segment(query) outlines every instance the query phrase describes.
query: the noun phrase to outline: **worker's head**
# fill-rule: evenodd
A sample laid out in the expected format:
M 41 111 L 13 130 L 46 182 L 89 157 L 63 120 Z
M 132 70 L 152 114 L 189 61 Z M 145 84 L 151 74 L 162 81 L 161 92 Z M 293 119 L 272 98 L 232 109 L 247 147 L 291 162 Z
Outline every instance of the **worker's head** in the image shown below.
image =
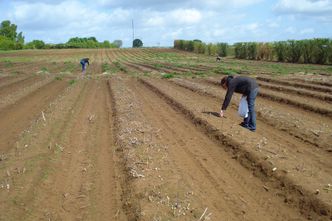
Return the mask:
M 223 88 L 226 89 L 228 88 L 229 83 L 233 78 L 233 76 L 231 75 L 227 76 L 226 76 L 221 79 L 220 83 Z

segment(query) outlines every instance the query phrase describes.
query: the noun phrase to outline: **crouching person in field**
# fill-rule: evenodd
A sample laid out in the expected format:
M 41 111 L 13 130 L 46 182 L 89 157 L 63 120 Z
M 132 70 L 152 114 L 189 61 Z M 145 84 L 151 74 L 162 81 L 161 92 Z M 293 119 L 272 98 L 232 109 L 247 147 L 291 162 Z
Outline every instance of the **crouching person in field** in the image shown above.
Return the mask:
M 84 75 L 86 71 L 87 65 L 89 65 L 89 58 L 84 58 L 80 60 L 80 63 L 82 67 L 82 75 Z
M 227 108 L 231 100 L 233 93 L 236 92 L 242 94 L 242 95 L 247 97 L 248 107 L 248 115 L 243 121 L 240 125 L 245 128 L 249 129 L 251 131 L 255 131 L 256 129 L 256 123 L 255 100 L 258 93 L 259 89 L 258 85 L 255 79 L 249 77 L 241 76 L 226 76 L 220 80 L 222 81 L 220 82 L 222 87 L 227 90 L 222 106 L 220 112 L 220 117 L 224 117 L 224 112 Z

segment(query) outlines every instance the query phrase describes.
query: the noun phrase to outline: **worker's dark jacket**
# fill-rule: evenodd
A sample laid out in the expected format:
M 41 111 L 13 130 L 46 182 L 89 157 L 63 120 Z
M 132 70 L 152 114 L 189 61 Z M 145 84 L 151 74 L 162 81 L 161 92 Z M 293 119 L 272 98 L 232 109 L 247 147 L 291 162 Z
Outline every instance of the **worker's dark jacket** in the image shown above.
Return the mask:
M 239 76 L 230 80 L 227 86 L 228 87 L 226 95 L 222 106 L 222 110 L 226 110 L 231 100 L 232 96 L 234 92 L 240 93 L 246 96 L 248 96 L 252 90 L 258 88 L 258 84 L 257 84 L 255 79 L 248 77 L 243 76 Z
M 80 62 L 82 65 L 86 63 L 89 65 L 89 59 L 85 58 L 84 58 L 80 60 Z

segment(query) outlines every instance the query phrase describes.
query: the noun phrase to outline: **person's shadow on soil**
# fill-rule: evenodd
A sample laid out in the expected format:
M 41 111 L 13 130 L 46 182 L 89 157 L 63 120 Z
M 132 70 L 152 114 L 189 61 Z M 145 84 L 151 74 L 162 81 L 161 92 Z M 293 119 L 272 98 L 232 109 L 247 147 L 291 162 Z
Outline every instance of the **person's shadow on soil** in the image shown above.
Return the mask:
M 220 119 L 220 114 L 218 112 L 204 111 L 202 113 L 215 116 L 215 117 L 219 117 Z

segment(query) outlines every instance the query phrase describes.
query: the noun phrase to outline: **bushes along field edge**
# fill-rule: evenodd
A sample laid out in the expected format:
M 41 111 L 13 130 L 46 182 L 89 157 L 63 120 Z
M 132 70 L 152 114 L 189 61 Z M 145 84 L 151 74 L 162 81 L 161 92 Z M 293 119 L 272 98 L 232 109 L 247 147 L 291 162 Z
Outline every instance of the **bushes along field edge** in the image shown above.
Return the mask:
M 208 55 L 226 57 L 233 49 L 234 56 L 239 59 L 276 61 L 283 62 L 299 63 L 322 64 L 332 64 L 332 39 L 324 38 L 314 38 L 316 39 L 293 40 L 270 42 L 238 42 L 231 46 L 226 43 L 217 43 L 215 44 L 211 43 L 207 44 L 199 40 L 174 40 L 174 48 L 176 49 Z

